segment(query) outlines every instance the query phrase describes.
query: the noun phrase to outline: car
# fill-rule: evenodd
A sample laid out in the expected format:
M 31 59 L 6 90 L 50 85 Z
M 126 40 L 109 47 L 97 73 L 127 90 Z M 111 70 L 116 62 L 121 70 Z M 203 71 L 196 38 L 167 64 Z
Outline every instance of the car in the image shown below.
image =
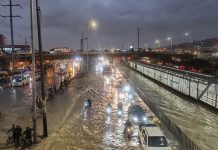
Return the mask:
M 29 75 L 27 74 L 16 74 L 18 75 L 14 75 L 11 80 L 12 86 L 23 86 L 29 83 Z
M 166 137 L 160 129 L 159 127 L 153 124 L 145 124 L 147 125 L 140 126 L 139 133 L 139 139 L 141 144 L 141 148 L 144 150 L 172 150 L 172 149 L 169 144 Z
M 29 80 L 32 81 L 32 71 L 26 71 L 25 74 L 29 75 Z M 35 79 L 36 81 L 40 79 L 40 72 L 35 72 Z
M 140 105 L 131 105 L 129 108 L 128 113 L 128 117 L 132 124 L 143 124 L 147 122 L 147 118 L 145 112 Z

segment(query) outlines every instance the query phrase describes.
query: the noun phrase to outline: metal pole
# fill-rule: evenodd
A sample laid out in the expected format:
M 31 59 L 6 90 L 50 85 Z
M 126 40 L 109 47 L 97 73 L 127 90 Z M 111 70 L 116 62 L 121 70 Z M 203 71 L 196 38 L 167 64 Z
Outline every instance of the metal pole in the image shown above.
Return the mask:
M 88 75 L 88 68 L 89 70 L 88 65 L 88 57 L 89 43 L 88 44 L 89 36 L 89 25 L 88 23 L 87 32 L 87 50 L 86 54 L 87 68 L 87 77 Z
M 36 0 L 36 6 L 37 16 L 37 20 L 38 36 L 39 49 L 40 57 L 40 63 L 41 79 L 41 93 L 43 104 L 43 129 L 44 137 L 47 137 L 48 136 L 47 123 L 46 105 L 45 93 L 44 88 L 44 72 L 43 55 L 42 45 L 41 34 L 41 13 L 39 4 L 39 0 Z
M 172 44 L 172 37 L 171 40 L 171 53 L 173 51 Z
M 192 46 L 192 38 L 190 33 L 190 49 Z
M 140 36 L 140 29 L 138 27 L 138 50 L 139 52 L 139 48 Z
M 9 0 L 10 12 L 10 21 L 11 35 L 11 44 L 12 52 L 11 50 L 12 56 L 12 66 L 13 74 L 15 70 L 14 69 L 15 64 L 14 59 L 14 43 L 13 28 L 13 17 L 12 13 L 13 15 L 12 8 L 12 0 Z
M 31 25 L 31 36 L 32 58 L 32 89 L 33 105 L 33 121 L 32 119 L 33 123 L 34 137 L 34 143 L 37 143 L 37 128 L 36 117 L 37 119 L 36 112 L 36 92 L 35 77 L 35 58 L 34 43 L 34 23 L 33 8 L 33 0 L 30 0 L 30 15 L 31 23 L 30 21 Z

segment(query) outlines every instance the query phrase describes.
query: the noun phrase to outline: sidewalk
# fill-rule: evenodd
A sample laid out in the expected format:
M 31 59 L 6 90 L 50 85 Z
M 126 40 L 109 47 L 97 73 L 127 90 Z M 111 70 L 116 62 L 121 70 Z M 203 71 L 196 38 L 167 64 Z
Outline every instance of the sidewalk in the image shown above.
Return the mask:
M 59 90 L 55 96 L 54 97 L 54 98 L 47 101 L 47 109 L 48 129 L 48 134 L 52 133 L 56 128 L 58 128 L 59 124 L 63 119 L 67 112 L 69 107 L 74 104 L 75 101 L 77 101 L 76 96 L 79 93 L 76 88 L 78 86 L 82 83 L 86 86 L 89 86 L 86 84 L 82 82 L 83 78 L 79 78 L 75 77 L 74 79 L 69 82 L 67 87 L 62 90 Z M 22 105 L 17 106 L 13 106 L 13 109 L 7 109 L 7 112 L 4 112 L 4 114 L 0 119 L 0 149 L 5 149 L 5 143 L 8 135 L 6 133 L 11 127 L 12 124 L 19 125 L 23 128 L 23 131 L 27 126 L 32 127 L 32 122 L 31 118 L 32 118 L 31 110 L 32 98 L 30 93 L 28 102 L 24 103 L 22 103 Z M 41 135 L 43 134 L 42 125 L 42 117 L 40 116 L 37 121 L 37 124 L 38 134 Z

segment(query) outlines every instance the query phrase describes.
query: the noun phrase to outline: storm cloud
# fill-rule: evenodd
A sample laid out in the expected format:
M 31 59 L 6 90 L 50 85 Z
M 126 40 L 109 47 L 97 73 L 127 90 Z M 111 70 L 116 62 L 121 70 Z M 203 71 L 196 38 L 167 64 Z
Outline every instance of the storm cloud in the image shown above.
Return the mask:
M 192 33 L 193 40 L 198 40 L 218 36 L 218 8 L 217 10 L 218 0 L 41 0 L 40 2 L 42 18 L 42 25 L 43 47 L 45 49 L 67 46 L 73 49 L 79 49 L 81 34 L 82 32 L 87 33 L 87 27 L 89 20 L 94 19 L 98 22 L 98 29 L 89 31 L 90 48 L 94 48 L 109 49 L 113 47 L 120 48 L 123 44 L 123 48 L 127 48 L 131 45 L 136 45 L 137 41 L 137 28 L 140 27 L 140 47 L 144 47 L 144 43 L 148 43 L 152 48 L 154 45 L 153 41 L 157 39 L 166 39 L 167 35 L 173 37 L 173 42 L 178 43 L 188 41 L 184 36 L 185 31 Z M 14 18 L 14 24 L 15 44 L 23 44 L 25 36 L 30 44 L 30 30 L 29 1 L 25 0 L 13 0 L 13 3 L 20 3 L 24 8 L 14 8 L 14 15 L 20 14 L 24 19 Z M 0 18 L 0 32 L 8 37 L 8 43 L 10 43 L 10 32 L 9 19 Z M 0 9 L 0 15 L 8 15 L 10 9 L 2 7 Z M 8 0 L 1 0 L 0 4 L 8 4 Z M 169 44 L 166 40 L 162 40 L 161 44 L 165 45 Z M 35 40 L 37 41 L 37 36 L 35 36 Z

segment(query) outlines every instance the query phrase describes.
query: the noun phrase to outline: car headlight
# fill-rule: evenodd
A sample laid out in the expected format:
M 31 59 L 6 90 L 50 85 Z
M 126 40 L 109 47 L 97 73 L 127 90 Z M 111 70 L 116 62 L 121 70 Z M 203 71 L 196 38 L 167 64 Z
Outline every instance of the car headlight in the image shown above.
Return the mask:
M 132 99 L 132 95 L 131 94 L 127 96 L 129 97 L 127 98 Z
M 122 113 L 122 111 L 120 110 L 118 110 L 118 115 L 121 115 Z
M 14 83 L 17 81 L 14 79 L 11 81 Z
M 143 121 L 146 122 L 147 120 L 147 118 L 145 117 L 143 117 Z
M 134 115 L 133 120 L 134 122 L 138 122 L 138 118 L 135 116 Z
M 107 113 L 111 113 L 112 109 L 111 111 L 111 108 L 107 107 L 109 108 L 106 109 Z
M 119 96 L 120 99 L 123 99 L 125 97 L 123 93 L 120 93 Z
M 127 84 L 124 88 L 124 89 L 126 92 L 130 91 L 130 86 L 128 85 Z

